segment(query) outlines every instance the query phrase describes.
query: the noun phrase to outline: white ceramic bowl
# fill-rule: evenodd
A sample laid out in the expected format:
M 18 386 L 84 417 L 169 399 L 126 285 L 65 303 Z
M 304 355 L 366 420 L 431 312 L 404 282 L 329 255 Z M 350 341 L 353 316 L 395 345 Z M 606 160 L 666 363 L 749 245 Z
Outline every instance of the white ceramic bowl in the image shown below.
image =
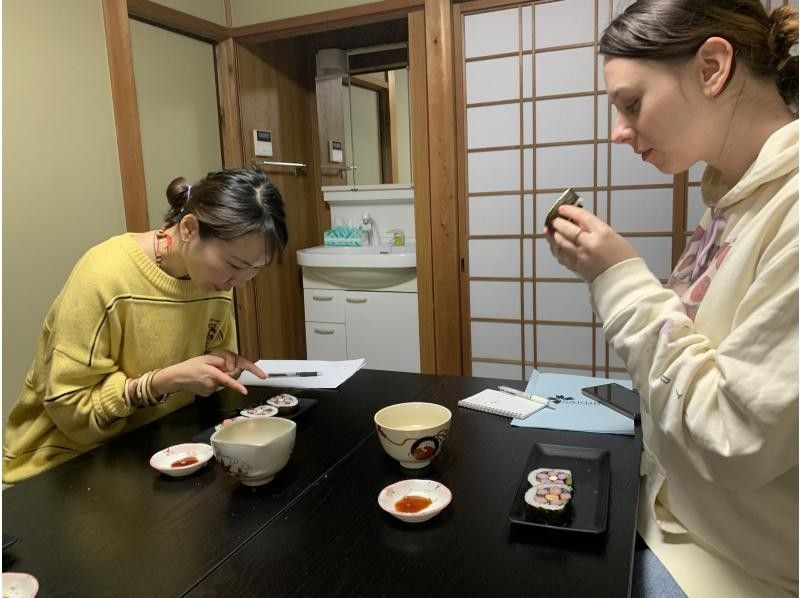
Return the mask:
M 417 402 L 394 404 L 379 411 L 373 416 L 379 441 L 389 456 L 397 460 L 403 468 L 418 469 L 427 466 L 434 457 L 440 453 L 449 431 L 452 415 L 449 409 L 435 403 Z
M 5 572 L 2 575 L 2 594 L 3 598 L 33 598 L 37 593 L 39 589 L 39 584 L 37 579 L 33 576 L 27 573 Z
M 294 421 L 282 418 L 270 417 L 260 417 L 235 421 L 215 432 L 210 439 L 216 459 L 228 474 L 240 480 L 244 485 L 258 486 L 268 483 L 287 464 L 295 443 L 296 433 L 296 425 Z
M 201 443 L 185 443 L 172 446 L 155 453 L 150 460 L 150 465 L 160 472 L 173 477 L 181 477 L 189 475 L 197 471 L 207 463 L 213 456 L 213 448 L 207 444 Z M 184 465 L 179 463 L 185 460 L 192 462 Z
M 398 482 L 383 489 L 378 496 L 378 503 L 383 510 L 404 522 L 415 523 L 427 521 L 443 510 L 451 501 L 452 495 L 449 489 L 439 482 L 428 480 L 411 479 Z M 397 503 L 408 496 L 418 496 L 430 500 L 431 504 L 421 510 L 414 513 L 403 512 L 398 510 Z

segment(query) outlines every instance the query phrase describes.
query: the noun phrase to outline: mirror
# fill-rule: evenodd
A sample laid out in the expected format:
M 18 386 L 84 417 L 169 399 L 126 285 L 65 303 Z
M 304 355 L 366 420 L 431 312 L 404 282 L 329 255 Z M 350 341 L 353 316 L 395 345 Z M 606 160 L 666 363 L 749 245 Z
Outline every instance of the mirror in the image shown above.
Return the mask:
M 316 94 L 321 156 L 321 169 L 324 177 L 338 176 L 344 185 L 412 184 L 409 86 L 407 44 L 390 44 L 349 50 L 331 49 L 320 50 L 317 54 Z

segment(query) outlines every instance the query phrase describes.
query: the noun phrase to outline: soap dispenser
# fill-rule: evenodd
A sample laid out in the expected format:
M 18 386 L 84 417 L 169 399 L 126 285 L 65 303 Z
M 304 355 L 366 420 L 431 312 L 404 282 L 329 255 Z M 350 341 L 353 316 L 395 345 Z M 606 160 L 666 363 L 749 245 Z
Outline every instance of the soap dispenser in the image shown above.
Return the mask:
M 386 232 L 392 235 L 392 245 L 397 246 L 405 246 L 405 237 L 403 231 L 400 229 L 391 229 Z

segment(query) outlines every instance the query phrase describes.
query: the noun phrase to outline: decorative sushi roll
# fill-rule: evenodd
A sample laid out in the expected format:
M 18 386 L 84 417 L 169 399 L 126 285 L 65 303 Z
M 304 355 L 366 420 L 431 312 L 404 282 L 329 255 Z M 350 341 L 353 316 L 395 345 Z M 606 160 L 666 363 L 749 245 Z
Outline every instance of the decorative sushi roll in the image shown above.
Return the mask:
M 240 411 L 241 415 L 247 418 L 271 417 L 278 414 L 278 410 L 276 407 L 269 405 L 262 405 Z
M 286 414 L 290 413 L 296 409 L 299 403 L 297 398 L 288 394 L 281 394 L 267 399 L 267 404 L 278 409 L 278 414 Z
M 572 489 L 568 485 L 553 483 L 536 484 L 526 491 L 524 498 L 526 505 L 526 514 L 530 519 L 547 523 L 563 523 L 569 520 L 572 510 Z
M 555 484 L 562 484 L 572 488 L 573 484 L 571 471 L 567 469 L 545 468 L 539 468 L 530 472 L 527 478 L 530 485 L 554 483 Z

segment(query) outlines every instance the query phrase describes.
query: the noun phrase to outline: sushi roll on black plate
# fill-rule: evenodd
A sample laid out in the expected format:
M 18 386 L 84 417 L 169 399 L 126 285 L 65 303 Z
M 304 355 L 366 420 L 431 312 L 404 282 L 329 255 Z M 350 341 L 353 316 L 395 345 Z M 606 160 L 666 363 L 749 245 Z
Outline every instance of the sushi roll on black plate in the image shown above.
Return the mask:
M 298 406 L 299 402 L 297 398 L 288 394 L 281 394 L 270 398 L 265 403 L 278 409 L 278 413 L 281 415 L 292 413 Z
M 530 520 L 551 524 L 564 524 L 570 520 L 572 512 L 572 490 L 568 485 L 554 483 L 534 484 L 525 494 L 525 513 Z
M 537 468 L 529 473 L 527 479 L 529 484 L 533 485 L 538 484 L 544 484 L 548 483 L 561 484 L 571 487 L 573 486 L 572 475 L 571 471 L 567 469 L 549 468 Z

